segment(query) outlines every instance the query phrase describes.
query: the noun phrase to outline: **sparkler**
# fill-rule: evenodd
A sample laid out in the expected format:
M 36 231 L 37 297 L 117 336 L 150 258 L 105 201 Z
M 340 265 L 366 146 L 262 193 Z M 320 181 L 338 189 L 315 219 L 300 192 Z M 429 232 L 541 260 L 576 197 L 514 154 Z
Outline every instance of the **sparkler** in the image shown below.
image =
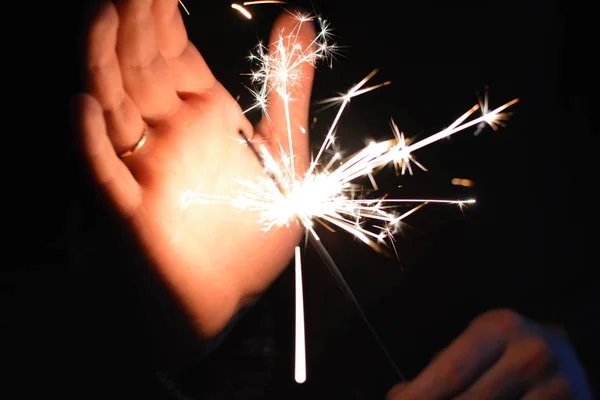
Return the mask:
M 374 70 L 353 86 L 345 94 L 318 102 L 330 106 L 339 105 L 338 110 L 316 155 L 310 163 L 306 172 L 301 175 L 296 172 L 289 104 L 293 87 L 302 79 L 301 66 L 306 63 L 315 66 L 321 61 L 331 62 L 336 49 L 327 20 L 298 12 L 291 12 L 298 22 L 292 32 L 282 32 L 277 41 L 268 48 L 260 43 L 248 59 L 258 67 L 249 74 L 254 87 L 250 91 L 255 103 L 243 112 L 260 109 L 268 119 L 267 99 L 277 95 L 284 104 L 288 149 L 278 143 L 278 154 L 273 154 L 265 144 L 251 142 L 244 133 L 239 133 L 261 163 L 266 175 L 256 180 L 237 180 L 239 191 L 237 197 L 223 197 L 189 191 L 183 194 L 183 204 L 223 202 L 242 209 L 258 211 L 260 228 L 264 230 L 299 223 L 304 228 L 308 239 L 313 245 L 345 294 L 351 301 L 378 342 L 400 379 L 404 378 L 369 323 L 332 258 L 321 242 L 314 226 L 315 221 L 332 230 L 339 229 L 345 231 L 377 251 L 386 252 L 391 245 L 396 253 L 393 238 L 401 221 L 428 203 L 455 204 L 461 209 L 468 204 L 475 203 L 475 199 L 391 199 L 386 196 L 370 198 L 369 194 L 378 189 L 374 176 L 376 172 L 392 164 L 398 175 L 413 174 L 413 165 L 425 171 L 426 167 L 415 159 L 413 153 L 440 140 L 471 127 L 478 126 L 477 133 L 486 124 L 496 129 L 504 123 L 510 114 L 504 111 L 516 103 L 515 99 L 493 110 L 488 110 L 488 98 L 473 106 L 446 128 L 419 141 L 413 142 L 405 137 L 392 119 L 391 124 L 393 139 L 373 142 L 349 157 L 344 158 L 337 152 L 326 161 L 336 139 L 335 133 L 344 111 L 352 98 L 364 94 L 391 83 L 387 82 L 366 86 L 378 71 Z M 305 360 L 302 323 L 299 319 L 302 311 L 301 280 L 300 248 L 296 248 L 297 316 L 296 362 Z M 317 21 L 318 30 L 314 40 L 307 46 L 301 46 L 295 39 L 302 25 L 310 21 Z M 300 383 L 306 379 L 305 365 L 296 365 L 296 381 Z M 367 176 L 374 188 L 368 189 L 354 182 Z M 414 204 L 407 212 L 399 214 L 396 209 L 403 204 Z M 246 15 L 247 11 L 236 3 L 231 6 Z M 479 110 L 482 115 L 473 119 L 474 113 Z M 249 5 L 268 2 L 247 2 L 243 5 Z

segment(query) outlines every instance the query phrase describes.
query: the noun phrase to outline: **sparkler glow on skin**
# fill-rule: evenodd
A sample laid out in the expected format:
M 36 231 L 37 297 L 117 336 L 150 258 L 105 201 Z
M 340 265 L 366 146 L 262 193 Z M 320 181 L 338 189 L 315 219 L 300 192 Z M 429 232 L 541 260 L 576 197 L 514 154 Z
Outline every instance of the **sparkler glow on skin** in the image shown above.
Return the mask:
M 493 110 L 488 109 L 487 91 L 484 100 L 472 107 L 445 129 L 417 142 L 410 143 L 392 119 L 391 125 L 394 138 L 371 143 L 348 158 L 343 158 L 337 152 L 328 160 L 324 159 L 335 141 L 336 128 L 350 99 L 386 85 L 390 82 L 364 86 L 377 74 L 375 69 L 356 84 L 344 95 L 322 100 L 320 104 L 338 104 L 339 108 L 317 153 L 302 176 L 296 173 L 293 139 L 295 129 L 306 132 L 306 127 L 292 127 L 289 107 L 292 89 L 302 79 L 301 66 L 307 63 L 315 67 L 320 60 L 330 63 L 336 48 L 332 41 L 328 23 L 321 18 L 293 11 L 297 24 L 291 32 L 281 32 L 277 41 L 268 48 L 260 44 L 248 59 L 258 67 L 249 74 L 254 87 L 251 91 L 255 103 L 243 113 L 260 109 L 268 119 L 266 104 L 270 96 L 278 96 L 283 102 L 288 143 L 287 149 L 279 144 L 279 152 L 275 155 L 263 144 L 248 143 L 259 159 L 265 170 L 265 177 L 254 180 L 237 180 L 240 190 L 236 198 L 214 196 L 208 193 L 188 191 L 181 196 L 184 204 L 223 202 L 242 209 L 258 211 L 260 216 L 258 222 L 263 230 L 300 223 L 347 296 L 354 304 L 369 327 L 398 374 L 402 375 L 370 326 L 335 264 L 321 243 L 313 222 L 318 222 L 331 229 L 338 228 L 352 235 L 379 252 L 390 246 L 394 248 L 393 235 L 402 220 L 428 203 L 454 204 L 461 208 L 476 201 L 473 199 L 392 199 L 385 197 L 367 198 L 363 187 L 352 182 L 367 176 L 377 191 L 374 173 L 391 163 L 398 174 L 413 173 L 413 164 L 426 172 L 425 167 L 412 156 L 415 151 L 471 127 L 478 127 L 477 134 L 484 124 L 496 129 L 510 116 L 505 110 L 516 103 L 515 99 Z M 296 307 L 296 381 L 301 384 L 306 378 L 304 327 L 300 249 L 295 248 Z M 308 46 L 303 46 L 296 40 L 302 25 L 315 21 L 319 28 L 315 38 Z M 400 215 L 395 211 L 401 203 L 417 205 Z M 233 3 L 232 7 L 251 19 L 251 14 L 241 6 Z M 473 119 L 473 114 L 479 109 L 482 115 Z M 270 2 L 247 2 L 242 5 L 248 5 Z

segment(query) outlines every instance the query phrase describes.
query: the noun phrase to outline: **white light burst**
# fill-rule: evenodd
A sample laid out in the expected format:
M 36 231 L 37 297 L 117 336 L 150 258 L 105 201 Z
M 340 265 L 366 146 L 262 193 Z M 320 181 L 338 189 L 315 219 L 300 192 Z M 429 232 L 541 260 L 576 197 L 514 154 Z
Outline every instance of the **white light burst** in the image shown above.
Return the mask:
M 281 32 L 278 39 L 268 47 L 259 44 L 248 58 L 254 68 L 249 74 L 252 85 L 250 91 L 255 101 L 244 113 L 259 109 L 268 119 L 267 100 L 277 95 L 284 105 L 288 147 L 278 144 L 268 147 L 263 143 L 253 143 L 241 132 L 242 139 L 247 143 L 264 167 L 265 177 L 254 180 L 236 180 L 240 188 L 236 197 L 220 197 L 205 193 L 188 191 L 183 194 L 183 203 L 187 206 L 195 203 L 220 202 L 246 210 L 258 211 L 260 217 L 258 222 L 263 230 L 299 223 L 303 226 L 309 239 L 348 297 L 360 313 L 397 373 L 403 379 L 401 374 L 368 322 L 355 298 L 319 238 L 314 226 L 316 221 L 331 230 L 345 231 L 377 251 L 384 251 L 391 246 L 396 253 L 393 236 L 402 220 L 429 203 L 452 204 L 462 209 L 469 204 L 475 203 L 475 199 L 408 199 L 370 196 L 379 189 L 375 180 L 376 172 L 391 164 L 398 174 L 414 174 L 413 165 L 426 172 L 427 168 L 415 159 L 414 152 L 470 127 L 477 127 L 477 134 L 486 124 L 496 129 L 504 123 L 510 114 L 503 111 L 519 101 L 515 99 L 492 110 L 488 109 L 487 91 L 484 99 L 472 107 L 446 128 L 421 140 L 410 142 L 391 119 L 392 134 L 390 139 L 371 143 L 349 157 L 343 157 L 332 148 L 336 138 L 335 134 L 345 109 L 352 98 L 365 94 L 390 83 L 389 81 L 367 86 L 368 82 L 377 74 L 375 69 L 344 94 L 318 102 L 330 106 L 339 106 L 321 145 L 306 171 L 296 172 L 292 130 L 289 106 L 294 87 L 304 79 L 301 66 L 308 64 L 315 66 L 323 60 L 330 66 L 336 47 L 327 21 L 321 18 L 293 11 L 297 24 L 291 32 Z M 296 39 L 302 25 L 314 21 L 318 26 L 316 37 L 308 46 L 303 46 Z M 373 185 L 369 189 L 356 182 L 367 177 Z M 398 213 L 401 204 L 413 204 L 408 211 Z M 243 7 L 234 3 L 233 8 L 251 17 Z M 297 381 L 304 381 L 306 370 L 298 369 L 303 371 Z M 297 271 L 300 267 L 299 253 L 296 249 Z M 264 2 L 247 2 L 242 5 L 260 4 Z M 479 117 L 473 117 L 477 109 L 482 113 Z
M 502 111 L 516 103 L 517 98 L 476 118 L 469 119 L 481 106 L 475 105 L 445 129 L 417 142 L 410 143 L 395 123 L 391 122 L 394 137 L 388 140 L 371 143 L 353 155 L 342 160 L 338 151 L 327 161 L 322 160 L 334 142 L 336 129 L 345 108 L 351 98 L 369 92 L 387 83 L 362 88 L 376 74 L 375 70 L 343 95 L 320 102 L 339 102 L 340 106 L 323 142 L 305 174 L 301 176 L 295 174 L 292 147 L 287 151 L 280 146 L 276 157 L 263 142 L 255 145 L 265 168 L 266 177 L 255 180 L 237 180 L 240 188 L 238 196 L 233 198 L 217 197 L 208 194 L 189 191 L 184 194 L 184 203 L 228 202 L 234 206 L 259 212 L 262 229 L 268 230 L 276 226 L 288 226 L 299 221 L 312 236 L 319 238 L 313 227 L 315 220 L 331 228 L 336 227 L 351 234 L 376 250 L 380 250 L 400 222 L 407 214 L 398 215 L 394 210 L 402 203 L 411 203 L 420 206 L 427 203 L 453 204 L 462 208 L 466 205 L 475 203 L 475 199 L 409 199 L 381 197 L 368 198 L 364 195 L 377 189 L 373 173 L 392 163 L 400 174 L 413 174 L 411 163 L 426 171 L 425 167 L 415 159 L 413 153 L 419 149 L 471 127 L 484 123 L 494 126 L 507 117 Z M 263 61 L 262 72 L 256 74 L 261 83 L 261 88 L 253 93 L 262 92 L 265 99 L 275 91 L 285 102 L 289 101 L 288 91 L 295 79 L 301 79 L 297 74 L 300 62 L 272 62 L 273 57 L 260 53 L 254 57 Z M 374 187 L 367 189 L 353 182 L 362 177 L 369 177 Z M 298 49 L 304 61 L 312 63 L 320 53 L 307 54 L 306 50 Z M 262 100 L 252 107 L 264 107 Z M 283 81 L 282 76 L 294 77 L 289 81 Z M 292 135 L 288 128 L 290 144 Z M 291 70 L 284 73 L 280 69 Z M 280 53 L 279 44 L 276 54 Z

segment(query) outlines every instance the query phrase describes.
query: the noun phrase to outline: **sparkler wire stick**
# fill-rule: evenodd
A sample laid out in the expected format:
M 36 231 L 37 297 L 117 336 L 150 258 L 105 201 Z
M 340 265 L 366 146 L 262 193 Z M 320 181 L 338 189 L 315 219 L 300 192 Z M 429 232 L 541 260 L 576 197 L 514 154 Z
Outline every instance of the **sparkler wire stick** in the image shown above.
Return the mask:
M 315 248 L 336 282 L 344 294 L 357 311 L 359 315 L 371 333 L 395 372 L 401 381 L 406 381 L 405 375 L 401 372 L 378 335 L 368 320 L 358 301 L 340 271 L 335 262 L 327 250 L 318 237 L 313 234 L 307 232 L 308 239 Z M 267 172 L 269 176 L 279 188 L 279 182 L 276 176 L 269 171 L 265 166 L 265 162 L 256 148 L 242 130 L 239 130 L 239 133 L 247 144 L 262 166 Z
M 304 316 L 303 294 L 302 273 L 300 247 L 296 245 L 295 250 L 295 304 L 296 313 L 295 318 L 295 381 L 300 384 L 306 382 L 306 350 L 305 339 Z

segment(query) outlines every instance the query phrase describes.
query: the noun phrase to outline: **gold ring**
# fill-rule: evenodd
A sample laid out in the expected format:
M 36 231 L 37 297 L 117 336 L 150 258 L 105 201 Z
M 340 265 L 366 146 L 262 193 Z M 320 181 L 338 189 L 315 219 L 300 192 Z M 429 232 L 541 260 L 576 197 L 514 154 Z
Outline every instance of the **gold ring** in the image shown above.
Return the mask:
M 148 128 L 146 127 L 143 132 L 140 139 L 138 141 L 131 149 L 124 152 L 118 156 L 122 159 L 130 156 L 140 149 L 145 143 L 147 139 L 148 133 Z

